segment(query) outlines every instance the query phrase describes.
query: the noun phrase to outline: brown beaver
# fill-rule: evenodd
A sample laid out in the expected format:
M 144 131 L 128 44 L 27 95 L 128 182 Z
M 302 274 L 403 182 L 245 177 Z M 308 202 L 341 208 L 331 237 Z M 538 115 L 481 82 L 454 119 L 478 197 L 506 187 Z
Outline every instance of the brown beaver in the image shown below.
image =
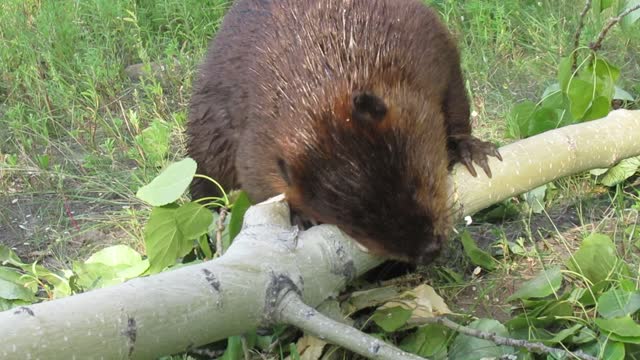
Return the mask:
M 427 263 L 437 255 L 452 225 L 448 195 L 448 171 L 453 163 L 462 162 L 475 177 L 474 160 L 491 177 L 487 161 L 489 155 L 500 157 L 495 145 L 475 139 L 471 134 L 469 111 L 457 49 L 449 33 L 436 14 L 418 0 L 238 0 L 230 9 L 201 67 L 192 98 L 188 126 L 188 153 L 198 164 L 198 172 L 219 180 L 225 189 L 243 188 L 256 203 L 283 192 L 293 210 L 308 219 L 336 225 L 374 253 L 413 263 Z M 192 185 L 191 193 L 194 198 L 219 194 L 209 182 L 197 179 Z

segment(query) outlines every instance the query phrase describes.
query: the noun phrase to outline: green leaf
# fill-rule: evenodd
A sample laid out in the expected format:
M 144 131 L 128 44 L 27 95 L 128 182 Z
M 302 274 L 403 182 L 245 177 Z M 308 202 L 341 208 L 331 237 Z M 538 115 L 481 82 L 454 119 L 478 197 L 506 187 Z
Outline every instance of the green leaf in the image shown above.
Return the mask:
M 412 314 L 412 311 L 398 306 L 396 307 L 380 309 L 375 311 L 371 318 L 376 324 L 382 328 L 385 332 L 390 333 L 402 327 L 410 318 Z
M 474 360 L 486 358 L 499 358 L 504 355 L 514 353 L 515 350 L 511 347 L 505 346 L 499 346 L 489 340 L 485 340 L 461 334 L 456 337 L 451 346 L 449 353 L 449 360 Z M 484 332 L 493 333 L 500 336 L 509 337 L 509 334 L 506 328 L 496 320 L 486 319 L 478 319 L 467 325 L 470 328 L 479 330 Z
M 469 258 L 474 265 L 483 267 L 485 269 L 491 271 L 495 269 L 497 265 L 497 262 L 491 255 L 477 247 L 469 232 L 466 229 L 461 235 L 461 239 L 464 249 L 465 253 Z
M 633 102 L 636 99 L 630 93 L 623 89 L 617 86 L 615 86 L 615 90 L 613 98 L 614 99 Z
M 605 186 L 612 187 L 623 182 L 635 174 L 640 168 L 640 156 L 622 160 L 617 164 L 608 170 L 599 182 Z
M 633 31 L 633 27 L 636 22 L 640 19 L 640 9 L 634 11 L 623 17 L 620 23 L 623 30 L 628 32 Z M 628 0 L 625 7 L 623 11 L 624 11 L 640 4 L 640 0 Z
M 552 83 L 551 85 L 547 86 L 543 92 L 542 96 L 543 100 L 547 99 L 552 96 L 558 94 L 562 92 L 559 83 Z
M 583 324 L 576 324 L 571 327 L 566 329 L 562 330 L 549 339 L 545 339 L 543 342 L 547 345 L 551 345 L 558 344 L 564 341 L 571 336 L 574 336 L 576 332 L 583 328 Z
M 579 78 L 574 78 L 569 82 L 567 94 L 570 102 L 570 109 L 572 116 L 576 119 L 581 119 L 585 114 L 589 108 L 593 99 L 594 85 L 593 83 Z
M 593 341 L 597 339 L 597 335 L 595 331 L 591 329 L 584 327 L 582 327 L 577 335 L 575 335 L 571 338 L 570 342 L 573 344 L 585 344 Z
M 533 136 L 556 128 L 559 123 L 558 114 L 555 110 L 543 107 L 541 107 L 536 109 L 531 118 L 529 124 L 528 132 L 528 136 Z
M 0 273 L 0 299 L 13 300 L 21 300 L 29 302 L 35 301 L 35 296 L 33 291 L 27 287 L 25 287 L 24 282 L 18 281 L 14 282 L 6 279 L 10 277 L 8 273 Z
M 538 187 L 523 194 L 523 196 L 530 207 L 534 213 L 539 214 L 544 210 L 545 206 L 545 196 L 547 188 L 547 185 L 543 185 Z
M 640 291 L 627 291 L 619 289 L 612 289 L 602 294 L 598 299 L 598 313 L 606 319 L 621 317 L 633 314 L 640 309 Z
M 517 291 L 507 298 L 508 302 L 518 299 L 543 298 L 555 293 L 561 286 L 562 282 L 562 275 L 560 266 L 557 266 L 543 271 L 534 278 L 524 283 Z
M 213 214 L 210 210 L 196 202 L 187 202 L 178 208 L 176 214 L 176 223 L 183 236 L 187 240 L 193 240 L 207 233 L 208 227 L 213 221 Z
M 603 354 L 603 359 L 612 360 L 625 360 L 625 347 L 624 343 L 620 342 L 612 341 L 607 341 L 605 347 Z
M 545 308 L 547 307 L 551 300 L 547 300 L 542 302 L 538 306 L 534 306 L 531 304 L 526 305 L 527 311 L 519 314 L 508 320 L 505 324 L 509 329 L 514 330 L 526 328 L 533 326 L 537 326 L 539 322 L 537 319 Z
M 640 338 L 640 325 L 634 319 L 629 316 L 625 316 L 623 317 L 608 319 L 596 318 L 595 321 L 596 325 L 603 331 L 607 333 L 612 333 L 624 337 Z
M 564 93 L 562 92 L 558 83 L 555 83 L 546 88 L 542 96 L 541 106 L 548 109 L 556 110 L 560 109 L 560 110 L 565 108 L 565 102 Z
M 605 235 L 596 233 L 591 235 L 584 239 L 579 249 L 567 263 L 567 267 L 572 270 L 583 275 L 594 284 L 606 279 L 611 271 L 615 267 L 618 260 L 615 246 L 609 237 Z
M 233 205 L 231 211 L 231 216 L 229 222 L 229 236 L 232 242 L 241 230 L 243 223 L 244 215 L 247 210 L 251 205 L 251 203 L 246 193 L 242 191 L 238 196 Z
M 4 265 L 7 264 L 19 267 L 23 265 L 25 264 L 21 261 L 21 260 L 15 253 L 15 252 L 8 247 L 4 245 L 0 244 L 0 265 Z
M 401 292 L 399 287 L 391 285 L 393 286 L 388 286 L 357 291 L 352 293 L 348 301 L 342 303 L 343 308 L 349 313 L 358 311 L 366 308 L 378 306 L 394 298 L 399 296 Z
M 153 206 L 164 206 L 177 200 L 186 191 L 192 180 L 197 168 L 196 162 L 190 158 L 186 158 L 170 165 L 148 184 L 140 188 L 135 196 Z
M 621 336 L 616 334 L 610 333 L 609 335 L 609 339 L 615 341 L 627 344 L 633 344 L 640 345 L 640 337 L 629 337 Z
M 587 289 L 579 288 L 574 288 L 574 291 L 578 291 L 574 294 L 581 296 L 579 298 L 575 298 L 573 291 L 571 297 L 571 301 L 576 305 L 583 307 L 588 307 L 597 305 L 597 300 L 595 297 L 595 295 L 602 293 L 605 289 L 609 287 L 609 283 L 606 281 L 601 281 L 591 286 Z
M 515 218 L 520 215 L 520 208 L 511 200 L 507 200 L 500 203 L 493 205 L 490 209 L 480 216 L 483 219 L 489 222 L 503 221 Z
M 73 272 L 77 275 L 76 284 L 84 290 L 91 290 L 115 285 L 120 283 L 124 280 L 118 277 L 116 268 L 100 263 L 91 263 L 73 262 Z
M 571 56 L 567 56 L 569 57 L 564 57 L 560 60 L 558 68 L 558 82 L 561 90 L 566 93 L 570 81 L 572 76 Z
M 121 245 L 116 245 L 105 248 L 91 255 L 84 263 L 101 263 L 108 266 L 114 267 L 122 265 L 133 265 L 141 261 L 141 255 L 133 249 L 125 245 L 119 244 Z
M 111 267 L 115 276 L 112 280 L 115 280 L 116 283 L 122 282 L 139 276 L 145 272 L 149 267 L 149 260 L 147 259 L 143 260 L 141 255 L 133 249 L 125 245 L 115 245 L 101 250 L 93 254 L 90 258 L 85 261 L 85 264 L 102 264 Z
M 33 303 L 21 300 L 7 300 L 0 297 L 0 312 L 9 310 L 16 307 L 23 306 L 27 306 Z
M 593 99 L 592 103 L 587 111 L 583 116 L 582 121 L 588 121 L 602 118 L 606 116 L 611 110 L 611 102 L 609 98 L 603 96 L 599 96 Z
M 532 116 L 536 108 L 536 104 L 528 100 L 518 104 L 513 107 L 507 120 L 507 136 L 514 138 L 525 138 L 530 136 L 529 131 L 530 124 Z
M 618 342 L 614 340 L 615 335 L 613 336 L 602 336 L 602 335 L 597 338 L 595 342 L 586 343 L 578 349 L 581 350 L 587 354 L 592 355 L 599 359 L 604 359 L 608 360 L 613 359 L 626 359 L 625 354 L 626 350 L 624 344 Z M 628 359 L 634 359 L 632 357 Z
M 625 278 L 621 278 L 623 279 L 620 279 L 618 284 L 620 289 L 626 291 L 631 291 L 631 292 L 636 290 L 636 283 L 635 279 Z
M 32 278 L 23 276 L 23 273 L 22 273 L 16 269 L 8 267 L 4 267 L 0 266 L 0 278 L 5 280 L 19 285 L 26 288 L 34 294 L 38 291 L 38 285 L 34 282 Z
M 621 71 L 616 67 L 612 65 L 602 58 L 597 58 L 594 62 L 590 63 L 586 70 L 591 74 L 591 78 L 596 84 L 596 96 L 602 96 L 610 101 L 615 93 L 615 84 L 618 79 Z
M 573 315 L 573 311 L 572 304 L 567 301 L 552 301 L 548 307 L 541 313 L 540 319 L 543 323 L 548 324 L 552 323 L 559 318 L 569 317 Z
M 210 258 L 209 259 L 213 257 L 213 253 L 211 248 L 209 244 L 207 236 L 203 235 L 198 238 L 198 243 L 206 258 Z
M 418 328 L 415 332 L 403 339 L 399 346 L 402 350 L 424 357 L 435 360 L 443 360 L 447 359 L 447 347 L 448 341 L 451 335 L 451 330 L 441 325 L 436 324 L 432 324 Z
M 161 207 L 153 209 L 145 229 L 145 242 L 150 263 L 149 272 L 153 273 L 158 272 L 168 266 L 175 264 L 177 258 L 184 256 L 193 248 L 195 240 L 206 233 L 213 220 L 213 214 L 208 209 L 197 203 L 189 202 L 179 207 Z
M 291 343 L 290 342 L 289 349 L 291 360 L 301 360 L 301 357 L 299 352 L 295 343 Z

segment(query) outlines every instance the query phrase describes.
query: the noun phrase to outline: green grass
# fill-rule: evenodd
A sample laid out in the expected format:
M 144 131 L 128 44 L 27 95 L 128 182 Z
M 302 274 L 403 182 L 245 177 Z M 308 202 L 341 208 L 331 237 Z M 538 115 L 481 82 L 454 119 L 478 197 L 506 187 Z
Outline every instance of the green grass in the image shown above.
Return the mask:
M 14 247 L 24 260 L 38 260 L 60 268 L 111 243 L 126 243 L 142 251 L 142 228 L 149 209 L 133 196 L 139 187 L 152 179 L 165 164 L 184 157 L 183 134 L 193 74 L 228 5 L 224 0 L 89 0 L 77 1 L 3 0 L 0 4 L 0 243 Z M 583 1 L 527 1 L 431 0 L 458 38 L 474 112 L 475 131 L 481 137 L 505 143 L 506 118 L 514 105 L 525 99 L 538 100 L 546 87 L 555 81 L 559 57 L 568 55 Z M 495 275 L 454 285 L 443 282 L 441 290 L 466 311 L 504 316 L 504 309 L 492 302 L 494 298 L 502 300 L 514 290 L 505 283 L 536 272 L 542 264 L 553 264 L 567 258 L 584 236 L 596 231 L 610 233 L 626 261 L 637 264 L 638 231 L 627 233 L 637 224 L 640 199 L 637 185 L 610 191 L 594 192 L 595 184 L 587 175 L 557 181 L 557 195 L 546 214 L 532 216 L 521 214 L 505 222 L 484 224 L 474 229 L 474 239 L 504 247 L 520 238 L 531 247 L 526 262 L 506 255 Z M 640 92 L 640 31 L 626 33 L 617 27 L 610 32 L 601 53 L 622 69 L 620 85 L 637 96 Z M 141 63 L 147 68 L 164 65 L 160 78 L 151 76 L 132 81 L 125 68 Z M 593 40 L 605 22 L 590 15 L 583 31 L 583 45 Z M 576 223 L 575 228 L 563 223 L 568 217 Z M 531 245 L 542 238 L 540 246 Z
M 2 242 L 18 247 L 21 254 L 37 249 L 45 257 L 52 256 L 67 261 L 89 242 L 103 243 L 110 233 L 115 231 L 124 238 L 115 240 L 141 244 L 140 224 L 127 215 L 140 204 L 132 197 L 138 187 L 152 178 L 164 164 L 182 155 L 183 128 L 193 73 L 228 4 L 223 1 L 114 1 L 108 0 L 52 2 L 10 0 L 0 3 L 0 127 L 0 187 Z M 166 65 L 167 69 L 160 80 L 150 77 L 134 83 L 126 74 L 126 67 L 137 63 Z M 29 232 L 19 228 L 27 216 L 40 218 Z M 91 230 L 90 239 L 78 241 L 87 228 Z M 107 233 L 95 233 L 102 228 Z

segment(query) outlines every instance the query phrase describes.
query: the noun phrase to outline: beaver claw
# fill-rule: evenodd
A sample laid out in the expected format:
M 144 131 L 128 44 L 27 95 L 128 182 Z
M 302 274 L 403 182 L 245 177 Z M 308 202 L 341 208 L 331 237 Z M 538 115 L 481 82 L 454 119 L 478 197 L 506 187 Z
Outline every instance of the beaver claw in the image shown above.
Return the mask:
M 473 165 L 473 161 L 481 167 L 490 179 L 492 175 L 488 162 L 488 156 L 492 156 L 497 158 L 502 162 L 502 158 L 495 144 L 488 142 L 486 142 L 469 135 L 467 136 L 459 136 L 452 138 L 456 145 L 456 154 L 457 160 L 463 164 L 468 170 L 472 176 L 477 177 L 477 173 Z

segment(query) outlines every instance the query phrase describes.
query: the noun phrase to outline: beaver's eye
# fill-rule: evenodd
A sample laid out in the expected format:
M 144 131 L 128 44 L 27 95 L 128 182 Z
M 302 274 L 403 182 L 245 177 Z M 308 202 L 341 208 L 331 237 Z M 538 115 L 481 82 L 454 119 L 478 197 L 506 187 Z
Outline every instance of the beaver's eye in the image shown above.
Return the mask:
M 290 181 L 289 170 L 288 166 L 284 160 L 285 159 L 279 158 L 277 160 L 277 165 L 282 177 L 287 184 L 288 185 L 290 185 Z
M 352 102 L 352 116 L 354 120 L 360 122 L 364 125 L 372 125 L 383 120 L 387 112 L 387 107 L 383 99 L 369 92 L 358 92 L 353 95 Z

